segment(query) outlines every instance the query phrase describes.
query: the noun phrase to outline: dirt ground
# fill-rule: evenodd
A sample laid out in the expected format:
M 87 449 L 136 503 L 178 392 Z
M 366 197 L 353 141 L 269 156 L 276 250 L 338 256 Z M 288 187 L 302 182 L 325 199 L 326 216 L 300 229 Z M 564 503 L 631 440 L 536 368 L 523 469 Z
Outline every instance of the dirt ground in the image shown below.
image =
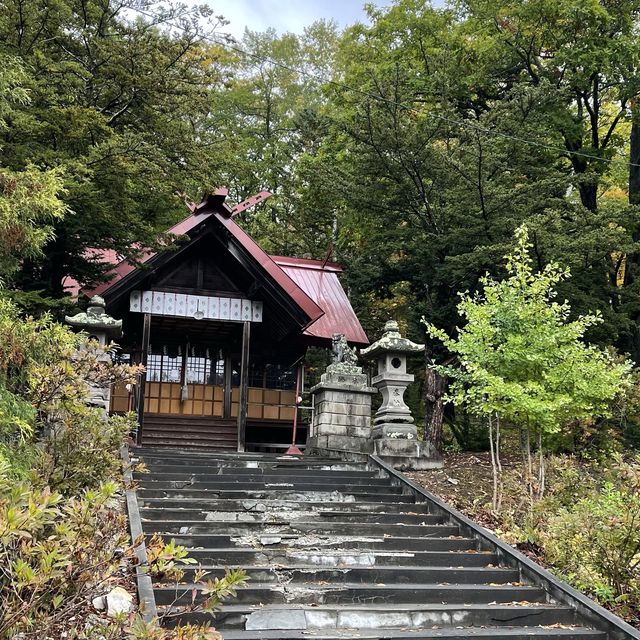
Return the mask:
M 475 519 L 490 508 L 493 485 L 490 455 L 487 451 L 482 453 L 453 453 L 444 455 L 444 469 L 415 472 L 407 472 L 406 475 L 429 491 L 442 499 L 452 506 Z M 505 470 L 517 466 L 517 459 L 502 459 L 502 465 Z M 481 524 L 491 529 L 491 522 L 486 516 Z

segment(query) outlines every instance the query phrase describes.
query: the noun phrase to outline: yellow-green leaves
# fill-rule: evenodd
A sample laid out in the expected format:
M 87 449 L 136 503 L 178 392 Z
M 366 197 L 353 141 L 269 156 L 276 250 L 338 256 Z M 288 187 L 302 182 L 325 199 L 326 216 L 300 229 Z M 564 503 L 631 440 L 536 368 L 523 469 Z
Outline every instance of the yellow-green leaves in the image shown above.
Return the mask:
M 427 329 L 430 336 L 443 342 L 447 349 L 458 356 L 460 367 L 445 369 L 454 382 L 451 389 L 451 400 L 466 407 L 476 415 L 498 414 L 507 422 L 544 437 L 559 432 L 567 423 L 609 414 L 612 400 L 628 386 L 631 363 L 614 361 L 610 354 L 584 342 L 586 329 L 602 321 L 598 313 L 571 318 L 571 310 L 567 302 L 558 302 L 555 298 L 557 285 L 570 274 L 553 262 L 537 273 L 532 266 L 527 227 L 517 229 L 514 249 L 506 258 L 508 276 L 502 282 L 487 276 L 481 281 L 482 291 L 475 295 L 463 294 L 457 311 L 465 324 L 453 338 L 428 322 Z

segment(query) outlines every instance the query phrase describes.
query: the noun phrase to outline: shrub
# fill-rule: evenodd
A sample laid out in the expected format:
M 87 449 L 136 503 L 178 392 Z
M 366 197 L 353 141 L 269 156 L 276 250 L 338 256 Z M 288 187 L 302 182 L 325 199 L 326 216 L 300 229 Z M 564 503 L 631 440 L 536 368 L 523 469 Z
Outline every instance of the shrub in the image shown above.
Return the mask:
M 640 610 L 640 463 L 625 464 L 619 460 L 615 464 L 602 470 L 605 480 L 601 488 L 590 491 L 571 505 L 562 507 L 548 519 L 546 527 L 541 528 L 540 538 L 545 550 L 545 556 L 574 586 L 593 595 L 601 602 L 619 607 L 623 615 L 629 616 L 631 612 Z
M 127 545 L 124 518 L 108 506 L 117 489 L 115 483 L 108 483 L 99 489 L 85 492 L 81 497 L 65 500 L 62 496 L 47 489 L 37 490 L 28 483 L 11 483 L 5 478 L 0 484 L 0 564 L 4 568 L 0 575 L 0 637 L 8 637 L 19 632 L 37 632 L 41 638 L 66 619 L 103 583 L 109 579 L 118 566 L 121 552 Z
M 116 475 L 122 466 L 117 453 L 126 435 L 135 428 L 135 417 L 132 413 L 124 416 L 114 415 L 106 418 L 99 409 L 80 405 L 63 414 L 52 433 L 41 443 L 43 454 L 40 458 L 38 466 L 42 479 L 54 489 L 66 495 L 76 495 L 82 490 L 96 487 Z

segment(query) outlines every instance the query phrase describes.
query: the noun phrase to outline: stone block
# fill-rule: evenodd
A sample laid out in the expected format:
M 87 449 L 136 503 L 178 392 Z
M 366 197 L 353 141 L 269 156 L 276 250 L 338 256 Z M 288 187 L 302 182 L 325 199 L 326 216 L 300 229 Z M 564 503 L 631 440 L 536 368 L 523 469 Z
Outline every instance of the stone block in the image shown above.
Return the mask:
M 338 613 L 338 628 L 358 629 L 367 628 L 407 628 L 412 626 L 412 619 L 410 611 L 393 611 L 389 612 L 373 611 L 346 611 Z
M 414 422 L 414 418 L 411 416 L 410 409 L 406 407 L 395 407 L 392 409 L 379 409 L 376 413 L 374 421 L 377 423 L 387 422 L 406 423 L 410 424 Z
M 348 415 L 324 412 L 314 414 L 314 424 L 326 423 L 343 426 L 351 426 L 367 428 L 371 428 L 371 420 L 370 416 L 364 415 Z
M 421 441 L 402 439 L 387 438 L 377 439 L 372 441 L 373 447 L 373 454 L 379 457 L 384 461 L 394 467 L 401 470 L 420 470 L 438 468 L 443 467 L 443 461 L 432 449 L 429 444 Z
M 364 438 L 366 439 L 370 437 L 370 429 L 363 427 L 337 425 L 330 422 L 328 423 L 324 422 L 313 426 L 315 435 L 322 435 L 326 436 L 331 435 L 338 435 L 351 436 L 359 438 Z
M 359 372 L 348 373 L 344 372 L 331 372 L 327 371 L 321 375 L 321 384 L 334 385 L 338 385 L 342 387 L 347 385 L 359 388 L 366 387 L 368 380 L 366 374 Z
M 363 405 L 371 406 L 371 394 L 367 393 L 362 393 L 354 391 L 330 389 L 325 389 L 317 393 L 315 397 L 317 402 L 333 402 Z
M 371 434 L 374 439 L 387 438 L 391 440 L 397 440 L 402 439 L 415 442 L 417 439 L 417 430 L 416 426 L 412 424 L 394 423 L 384 423 L 380 424 L 374 424 Z
M 305 612 L 300 609 L 279 610 L 277 609 L 261 609 L 253 612 L 246 617 L 245 630 L 305 630 L 307 627 Z
M 318 414 L 326 413 L 339 414 L 351 416 L 366 416 L 370 417 L 371 413 L 370 405 L 362 404 L 354 404 L 334 402 L 316 402 L 314 404 L 314 411 Z
M 337 435 L 313 435 L 308 442 L 308 448 L 312 449 L 316 448 L 320 449 L 337 450 L 364 453 L 371 453 L 372 449 L 372 440 L 365 438 L 360 438 L 351 436 Z
M 307 627 L 310 629 L 319 629 L 336 628 L 337 620 L 337 614 L 335 611 L 327 610 L 326 611 L 309 609 L 305 611 Z
M 362 379 L 357 380 L 351 379 L 347 381 L 339 382 L 337 380 L 323 381 L 319 383 L 310 389 L 311 393 L 315 394 L 325 390 L 343 391 L 373 395 L 377 393 L 377 389 L 367 386 L 366 376 L 363 375 Z

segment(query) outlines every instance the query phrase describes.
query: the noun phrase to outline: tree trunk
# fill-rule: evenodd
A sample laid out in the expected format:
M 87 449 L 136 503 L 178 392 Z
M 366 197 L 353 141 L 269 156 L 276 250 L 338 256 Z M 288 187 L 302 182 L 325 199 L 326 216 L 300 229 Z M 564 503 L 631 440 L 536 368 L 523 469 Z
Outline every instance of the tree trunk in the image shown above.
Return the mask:
M 531 450 L 531 444 L 529 426 L 525 432 L 525 446 L 526 468 L 525 473 L 531 511 L 533 508 L 534 498 L 533 475 L 533 466 Z
M 496 456 L 494 448 L 494 440 L 492 422 L 492 415 L 491 412 L 488 416 L 489 438 L 491 463 L 492 467 L 493 488 L 492 501 L 492 507 L 493 511 L 497 511 L 498 501 L 498 474 Z
M 501 434 L 500 427 L 500 417 L 498 413 L 496 413 L 496 440 L 495 451 L 498 476 L 498 497 L 496 510 L 500 512 L 501 508 L 503 491 L 502 472 L 502 467 L 500 453 Z
M 630 138 L 630 161 L 629 182 L 628 191 L 630 204 L 640 205 L 640 101 L 635 99 L 632 103 L 632 122 Z
M 597 199 L 598 183 L 594 181 L 592 182 L 584 182 L 579 185 L 579 190 L 582 204 L 588 209 L 593 212 L 597 211 Z
M 442 451 L 442 434 L 444 410 L 444 403 L 443 398 L 448 386 L 448 378 L 440 375 L 430 366 L 432 364 L 428 355 L 426 355 L 425 381 L 424 390 L 425 420 L 425 441 L 430 443 L 433 448 L 440 454 Z
M 546 477 L 545 461 L 544 456 L 543 447 L 542 432 L 540 431 L 538 435 L 539 470 L 538 481 L 538 490 L 537 495 L 538 499 L 542 499 L 545 493 Z

